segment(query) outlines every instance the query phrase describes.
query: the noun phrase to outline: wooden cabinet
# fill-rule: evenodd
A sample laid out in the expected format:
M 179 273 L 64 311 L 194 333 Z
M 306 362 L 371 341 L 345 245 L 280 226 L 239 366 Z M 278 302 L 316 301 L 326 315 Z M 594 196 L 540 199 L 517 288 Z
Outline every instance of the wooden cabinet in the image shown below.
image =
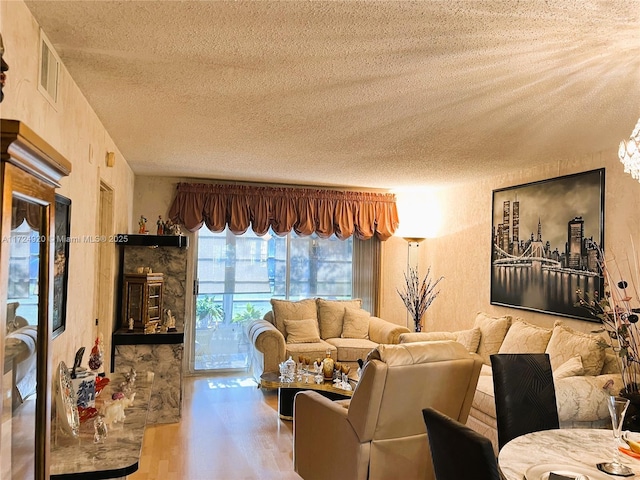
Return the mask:
M 0 291 L 0 363 L 3 374 L 0 378 L 0 416 L 0 479 L 32 478 L 37 480 L 49 478 L 49 458 L 52 379 L 50 364 L 50 349 L 54 269 L 53 248 L 55 205 L 55 188 L 60 186 L 59 181 L 71 171 L 71 164 L 20 121 L 2 119 L 0 123 L 0 178 L 1 194 Z
M 133 319 L 133 323 L 134 329 L 139 328 L 143 329 L 150 323 L 162 324 L 163 306 L 163 289 L 164 277 L 162 273 L 146 273 L 141 274 L 124 274 L 122 327 L 128 328 L 130 319 Z

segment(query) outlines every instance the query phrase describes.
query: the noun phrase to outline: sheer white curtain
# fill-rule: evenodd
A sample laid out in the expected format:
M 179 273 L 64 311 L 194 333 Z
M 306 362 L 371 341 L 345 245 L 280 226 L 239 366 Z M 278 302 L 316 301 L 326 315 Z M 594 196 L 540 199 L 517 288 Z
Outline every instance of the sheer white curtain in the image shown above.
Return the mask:
M 363 303 L 362 307 L 376 317 L 379 312 L 379 291 L 381 268 L 381 241 L 375 237 L 365 242 L 354 238 L 353 251 L 352 286 L 353 290 L 352 296 L 355 298 L 361 298 Z

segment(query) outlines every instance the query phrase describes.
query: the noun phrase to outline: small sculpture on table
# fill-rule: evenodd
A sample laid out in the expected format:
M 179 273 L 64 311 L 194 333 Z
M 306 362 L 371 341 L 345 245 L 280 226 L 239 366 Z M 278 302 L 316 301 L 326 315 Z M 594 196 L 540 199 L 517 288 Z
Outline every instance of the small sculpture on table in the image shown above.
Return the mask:
M 94 345 L 90 353 L 88 364 L 90 369 L 98 376 L 101 372 L 99 372 L 103 364 L 102 342 L 100 336 L 98 336 L 95 341 Z
M 147 334 L 153 334 L 157 333 L 158 329 L 158 325 L 159 321 L 158 320 L 155 320 L 147 322 L 144 328 L 144 333 Z
M 141 215 L 138 223 L 139 227 L 139 232 L 137 233 L 143 234 L 147 233 L 146 227 L 147 219 L 142 215 Z
M 108 432 L 107 426 L 102 415 L 98 415 L 94 420 L 94 443 L 103 443 L 105 438 L 107 437 L 107 430 Z
M 133 318 L 129 318 L 128 323 L 128 330 L 129 332 L 133 332 L 134 330 L 134 320 Z
M 162 220 L 162 216 L 160 215 L 158 216 L 157 225 L 157 235 L 163 235 L 164 233 L 164 227 L 165 225 Z
M 166 321 L 167 329 L 168 332 L 175 332 L 177 331 L 176 326 L 176 319 L 174 315 L 172 315 L 172 313 L 170 309 L 169 308 L 166 312 L 166 317 L 167 317 Z

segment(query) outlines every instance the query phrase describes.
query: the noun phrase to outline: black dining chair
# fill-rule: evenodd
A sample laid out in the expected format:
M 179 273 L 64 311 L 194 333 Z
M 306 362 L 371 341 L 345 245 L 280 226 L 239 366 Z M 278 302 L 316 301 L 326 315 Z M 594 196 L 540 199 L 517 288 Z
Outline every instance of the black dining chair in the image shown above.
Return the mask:
M 500 480 L 499 470 L 491 441 L 487 438 L 458 422 L 432 408 L 426 408 L 422 410 L 427 431 L 435 476 L 436 480 Z M 459 457 L 454 452 L 460 452 Z
M 512 439 L 525 434 L 537 431 L 559 428 L 559 424 L 554 383 L 551 366 L 548 354 L 495 354 L 490 356 L 492 369 L 499 450 Z

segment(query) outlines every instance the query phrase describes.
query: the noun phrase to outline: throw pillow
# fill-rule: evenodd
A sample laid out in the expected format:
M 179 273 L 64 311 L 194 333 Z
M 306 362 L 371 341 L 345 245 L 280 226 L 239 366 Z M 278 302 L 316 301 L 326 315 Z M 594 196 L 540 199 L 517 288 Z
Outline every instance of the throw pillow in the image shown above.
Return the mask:
M 284 322 L 286 333 L 286 343 L 316 343 L 320 342 L 317 324 L 317 320 L 313 319 L 303 319 L 301 320 L 284 320 Z
M 342 333 L 345 308 L 352 308 L 359 309 L 361 306 L 361 299 L 345 300 L 327 300 L 319 298 L 316 300 L 320 332 L 321 339 L 336 338 L 340 338 Z
M 316 304 L 315 299 L 306 299 L 299 301 L 291 301 L 275 299 L 271 299 L 271 303 L 274 314 L 276 328 L 284 335 L 286 336 L 284 321 L 290 319 L 296 320 L 307 319 L 317 319 Z
M 452 332 L 455 334 L 457 342 L 462 344 L 469 352 L 473 353 L 477 352 L 478 347 L 481 339 L 481 332 L 479 328 L 474 328 L 470 329 Z
M 568 360 L 557 368 L 552 370 L 554 380 L 556 380 L 572 376 L 584 376 L 584 369 L 580 355 L 575 355 Z
M 369 339 L 368 330 L 369 332 L 369 320 L 370 316 L 368 312 L 365 310 L 353 308 L 344 308 L 344 319 L 341 337 L 344 338 Z
M 484 364 L 491 365 L 490 359 L 490 355 L 494 354 L 498 352 L 511 323 L 511 316 L 493 317 L 478 311 L 474 324 L 474 328 L 479 328 L 481 332 L 481 336 L 477 352 L 482 358 Z
M 554 329 L 545 352 L 549 354 L 551 364 L 553 369 L 558 368 L 572 357 L 576 355 L 580 355 L 584 369 L 584 375 L 600 375 L 604 363 L 606 343 L 603 338 L 577 331 L 563 324 L 557 320 L 554 325 Z
M 514 319 L 501 345 L 498 353 L 544 353 L 552 334 L 552 330 L 533 325 L 519 319 Z

